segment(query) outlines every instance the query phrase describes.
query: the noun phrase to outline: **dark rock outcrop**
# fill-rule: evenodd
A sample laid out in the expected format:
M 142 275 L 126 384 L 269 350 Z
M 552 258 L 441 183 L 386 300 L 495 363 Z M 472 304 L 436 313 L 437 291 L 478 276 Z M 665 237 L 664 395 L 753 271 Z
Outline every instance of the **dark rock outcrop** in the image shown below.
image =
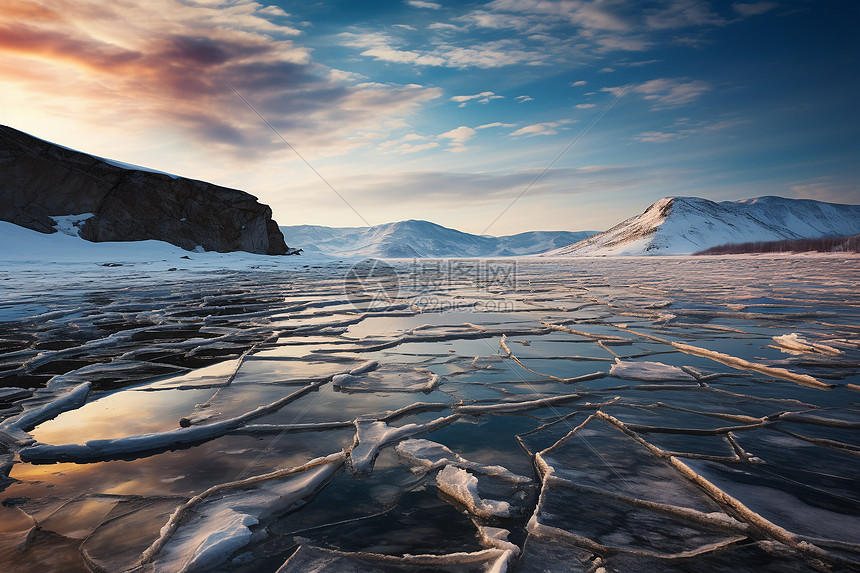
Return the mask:
M 94 215 L 79 225 L 81 237 L 94 242 L 117 241 L 162 240 L 188 250 L 200 247 L 206 250 L 222 252 L 245 251 L 253 253 L 278 255 L 287 254 L 287 246 L 269 207 L 248 193 L 203 182 L 139 169 L 121 167 L 105 160 L 50 143 L 5 126 L 0 126 L 0 219 L 45 233 L 56 232 L 53 216 L 75 215 L 89 213 Z

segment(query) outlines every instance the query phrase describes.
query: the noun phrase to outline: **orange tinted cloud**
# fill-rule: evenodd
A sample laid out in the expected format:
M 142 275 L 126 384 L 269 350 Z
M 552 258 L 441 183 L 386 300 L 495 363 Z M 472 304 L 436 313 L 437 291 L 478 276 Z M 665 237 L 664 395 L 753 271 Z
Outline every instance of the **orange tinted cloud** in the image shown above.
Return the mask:
M 127 128 L 179 131 L 189 142 L 243 156 L 283 151 L 271 145 L 271 137 L 261 139 L 261 122 L 234 94 L 227 82 L 245 96 L 270 123 L 312 148 L 346 148 L 354 132 L 376 130 L 390 118 L 409 113 L 424 101 L 440 96 L 438 89 L 357 82 L 354 76 L 312 62 L 310 52 L 294 40 L 301 33 L 288 23 L 261 4 L 218 1 L 197 4 L 178 0 L 134 0 L 108 4 L 77 0 L 55 0 L 50 8 L 37 1 L 9 0 L 0 4 L 0 78 L 23 94 L 5 114 L 13 126 L 16 113 L 55 113 L 57 109 L 88 122 L 110 125 L 120 118 Z

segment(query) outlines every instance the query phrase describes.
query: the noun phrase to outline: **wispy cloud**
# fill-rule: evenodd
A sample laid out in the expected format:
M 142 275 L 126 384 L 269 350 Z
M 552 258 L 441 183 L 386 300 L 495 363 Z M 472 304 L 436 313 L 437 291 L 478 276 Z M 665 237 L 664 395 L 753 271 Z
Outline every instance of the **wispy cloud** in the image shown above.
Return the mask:
M 441 138 L 449 139 L 455 143 L 463 143 L 476 135 L 476 131 L 468 126 L 460 126 L 456 128 L 440 135 Z
M 419 8 L 437 10 L 443 7 L 442 5 L 434 2 L 430 2 L 421 0 L 407 0 L 407 4 L 414 7 Z
M 459 103 L 460 107 L 464 107 L 469 101 L 475 100 L 479 103 L 485 104 L 490 102 L 491 100 L 500 99 L 504 99 L 504 96 L 498 95 L 490 91 L 486 91 L 478 94 L 470 95 L 460 95 L 451 97 L 450 100 Z
M 822 201 L 851 204 L 858 204 L 857 186 L 838 181 L 829 176 L 824 176 L 798 182 L 790 187 L 794 194 L 794 197 L 800 199 L 812 199 Z
M 540 135 L 553 135 L 558 133 L 558 129 L 567 124 L 574 123 L 574 120 L 568 119 L 558 120 L 558 121 L 533 124 L 521 128 L 509 134 L 511 137 L 532 137 Z
M 534 101 L 534 98 L 533 98 L 528 95 L 519 95 L 513 99 L 519 103 L 522 103 L 532 101 Z
M 340 44 L 361 49 L 360 55 L 382 61 L 420 66 L 448 67 L 461 69 L 476 68 L 490 69 L 518 64 L 535 65 L 544 63 L 544 58 L 541 54 L 525 49 L 518 39 L 505 39 L 459 46 L 447 43 L 441 43 L 428 49 L 424 47 L 413 49 L 403 47 L 404 41 L 379 32 L 354 33 L 348 32 L 339 35 Z
M 427 26 L 427 29 L 442 32 L 463 32 L 467 31 L 467 27 L 459 26 L 450 23 L 440 22 L 434 22 Z
M 575 107 L 578 109 L 588 109 L 596 107 L 596 104 L 590 103 L 584 103 L 580 104 L 577 104 Z
M 475 129 L 485 129 L 501 127 L 508 128 L 515 127 L 516 124 L 511 123 L 491 122 L 493 123 L 484 124 L 476 127 Z
M 698 80 L 691 80 L 676 78 L 657 78 L 634 86 L 631 91 L 640 95 L 646 100 L 652 103 L 655 109 L 674 107 L 690 104 L 712 89 L 709 83 Z M 624 87 L 601 87 L 601 91 L 608 92 L 616 96 L 624 92 Z
M 759 2 L 755 3 L 734 3 L 732 6 L 737 13 L 743 17 L 749 17 L 763 14 L 777 7 L 779 5 L 775 2 Z
M 732 119 L 710 122 L 705 121 L 695 122 L 691 122 L 689 119 L 683 118 L 675 122 L 675 124 L 663 130 L 642 132 L 633 137 L 635 140 L 649 143 L 666 143 L 693 136 L 725 131 L 744 123 L 743 120 Z

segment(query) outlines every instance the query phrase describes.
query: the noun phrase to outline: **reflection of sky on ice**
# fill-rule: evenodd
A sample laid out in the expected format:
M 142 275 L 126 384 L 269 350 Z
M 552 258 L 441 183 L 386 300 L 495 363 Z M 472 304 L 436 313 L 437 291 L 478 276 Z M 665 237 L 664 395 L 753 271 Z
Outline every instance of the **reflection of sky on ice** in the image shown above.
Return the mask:
M 265 317 L 207 317 L 205 328 L 188 329 L 183 313 L 208 284 L 217 289 L 221 277 L 190 287 L 178 280 L 169 303 L 152 306 L 162 323 L 186 324 L 174 333 L 88 341 L 90 356 L 135 352 L 177 360 L 191 352 L 186 337 L 197 336 L 210 352 L 210 365 L 137 385 L 91 393 L 85 404 L 41 423 L 29 433 L 41 444 L 56 446 L 112 438 L 121 452 L 101 461 L 95 458 L 39 464 L 18 461 L 11 469 L 1 527 L 16 544 L 25 539 L 34 517 L 43 529 L 21 547 L 0 546 L 0 556 L 10 555 L 17 570 L 30 571 L 67 562 L 71 571 L 83 563 L 74 540 L 82 540 L 103 567 L 128 566 L 156 536 L 173 509 L 208 487 L 301 464 L 354 447 L 356 419 L 380 419 L 394 430 L 417 424 L 419 437 L 443 444 L 471 463 L 500 466 L 535 479 L 517 491 L 484 474 L 478 477 L 477 495 L 512 503 L 512 516 L 501 522 L 468 515 L 468 509 L 437 491 L 436 471 L 413 473 L 394 452 L 395 443 L 383 443 L 371 474 L 358 477 L 342 470 L 304 492 L 299 508 L 269 516 L 264 505 L 247 509 L 269 536 L 237 544 L 215 570 L 275 570 L 299 544 L 394 555 L 478 551 L 474 523 L 505 528 L 524 554 L 520 561 L 552 568 L 558 553 L 545 547 L 548 538 L 568 556 L 634 549 L 655 555 L 689 552 L 693 569 L 706 545 L 744 537 L 743 528 L 663 455 L 673 454 L 701 477 L 768 521 L 762 535 L 782 547 L 781 559 L 800 566 L 805 560 L 791 548 L 792 540 L 775 534 L 781 526 L 796 535 L 853 543 L 860 510 L 854 479 L 859 471 L 856 396 L 860 312 L 852 304 L 856 259 L 796 259 L 789 266 L 772 259 L 735 259 L 723 262 L 676 259 L 665 260 L 520 263 L 519 284 L 530 288 L 496 295 L 447 284 L 444 296 L 463 295 L 468 302 L 492 296 L 516 303 L 506 311 L 415 312 L 407 292 L 387 310 L 375 306 L 369 316 L 346 299 L 329 272 L 296 274 L 287 298 L 276 275 L 245 276 L 235 298 L 280 300 Z M 238 422 L 205 441 L 122 454 L 124 438 L 175 431 L 186 417 L 193 427 Z M 825 391 L 678 350 L 663 341 L 674 341 L 808 376 L 836 387 Z M 86 297 L 73 288 L 55 293 L 56 304 L 77 321 L 86 320 Z M 833 346 L 839 353 L 788 352 L 773 338 L 793 333 L 806 342 Z M 463 412 L 455 422 L 421 433 L 420 428 L 469 405 L 487 407 L 480 416 Z M 132 280 L 134 296 L 165 297 L 142 277 Z M 520 409 L 518 403 L 575 394 L 578 398 Z M 604 377 L 567 385 L 557 380 L 604 372 Z M 115 308 L 130 304 L 120 290 L 107 291 Z M 13 308 L 23 316 L 50 310 L 21 303 Z M 720 552 L 726 563 L 741 563 L 741 549 Z M 181 534 L 205 535 L 191 520 L 180 527 Z M 261 499 L 259 486 L 249 486 L 248 500 Z M 828 542 L 819 540 L 820 558 L 827 562 Z M 332 377 L 363 366 L 366 370 L 332 381 Z M 622 567 L 629 554 L 605 559 Z M 659 510 L 643 509 L 645 502 L 663 504 Z M 200 516 L 217 507 L 202 502 Z M 645 526 L 655 529 L 650 537 L 639 535 Z M 111 542 L 124 549 L 109 556 Z

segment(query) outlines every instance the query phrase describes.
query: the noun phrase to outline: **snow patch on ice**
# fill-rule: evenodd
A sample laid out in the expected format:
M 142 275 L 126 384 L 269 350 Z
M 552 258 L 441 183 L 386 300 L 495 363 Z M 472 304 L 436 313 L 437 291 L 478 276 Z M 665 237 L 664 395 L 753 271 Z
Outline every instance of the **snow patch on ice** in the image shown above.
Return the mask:
M 796 332 L 791 334 L 775 336 L 773 338 L 776 343 L 781 347 L 790 351 L 805 352 L 814 352 L 833 355 L 842 354 L 841 350 L 828 345 L 811 342 L 801 337 Z
M 465 470 L 447 464 L 437 475 L 437 485 L 439 489 L 466 507 L 471 514 L 482 518 L 505 517 L 510 516 L 510 506 L 508 502 L 482 499 L 479 495 L 477 488 L 479 479 Z

